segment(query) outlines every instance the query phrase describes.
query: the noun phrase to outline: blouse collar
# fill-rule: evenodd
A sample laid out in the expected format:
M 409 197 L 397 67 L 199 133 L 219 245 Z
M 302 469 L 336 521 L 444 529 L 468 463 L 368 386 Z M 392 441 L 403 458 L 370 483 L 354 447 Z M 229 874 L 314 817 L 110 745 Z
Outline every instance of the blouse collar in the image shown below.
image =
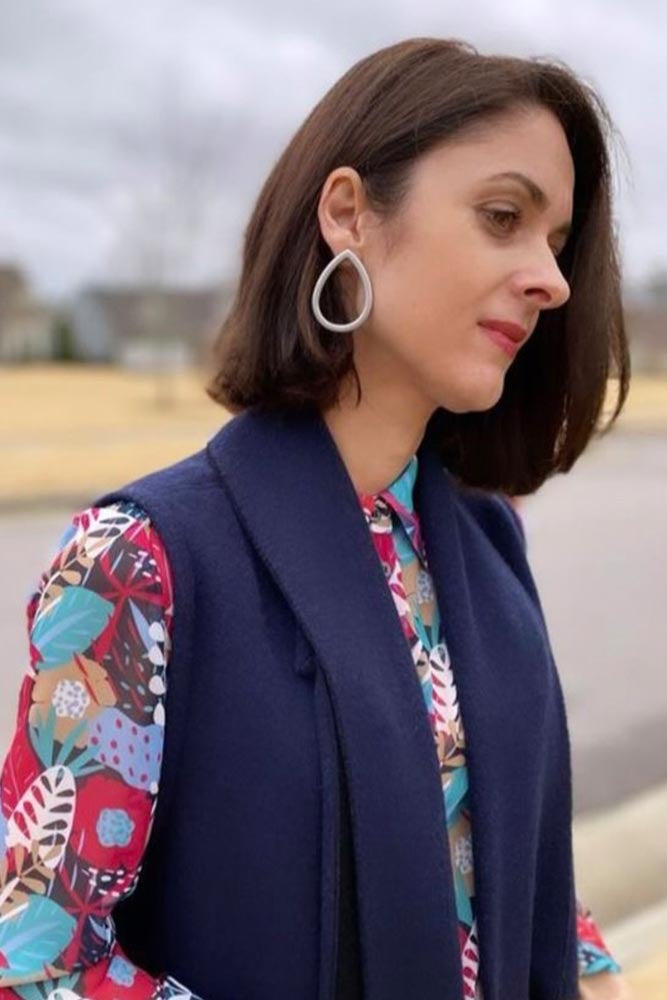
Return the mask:
M 414 548 L 419 556 L 425 560 L 425 556 L 421 534 L 419 519 L 414 506 L 414 486 L 416 481 L 418 469 L 418 457 L 415 452 L 396 478 L 383 490 L 374 494 L 358 493 L 359 500 L 365 512 L 370 516 L 374 510 L 378 499 L 386 501 L 399 518 Z
M 401 471 L 391 483 L 383 490 L 376 493 L 358 493 L 358 497 L 364 507 L 371 507 L 378 498 L 383 498 L 395 509 L 399 509 L 409 514 L 414 513 L 414 485 L 416 480 L 418 468 L 418 457 L 415 452 Z

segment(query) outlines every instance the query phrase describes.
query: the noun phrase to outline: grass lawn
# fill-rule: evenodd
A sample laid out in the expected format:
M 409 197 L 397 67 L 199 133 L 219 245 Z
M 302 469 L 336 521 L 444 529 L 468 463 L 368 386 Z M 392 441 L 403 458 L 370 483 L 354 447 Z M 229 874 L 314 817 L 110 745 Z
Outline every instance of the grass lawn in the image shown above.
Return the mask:
M 0 503 L 20 505 L 58 496 L 68 503 L 74 498 L 85 499 L 182 458 L 203 446 L 208 438 L 228 419 L 228 413 L 207 397 L 203 389 L 204 375 L 194 370 L 157 376 L 121 370 L 106 366 L 54 364 L 0 367 L 0 447 L 3 473 L 0 482 Z M 634 376 L 630 396 L 617 427 L 640 430 L 667 430 L 667 377 Z
M 228 413 L 207 397 L 203 389 L 204 377 L 194 371 L 156 376 L 124 371 L 104 366 L 59 365 L 0 367 L 0 446 L 3 474 L 0 480 L 0 502 L 29 502 L 45 497 L 69 499 L 98 493 L 182 458 L 203 446 L 208 438 L 228 419 Z

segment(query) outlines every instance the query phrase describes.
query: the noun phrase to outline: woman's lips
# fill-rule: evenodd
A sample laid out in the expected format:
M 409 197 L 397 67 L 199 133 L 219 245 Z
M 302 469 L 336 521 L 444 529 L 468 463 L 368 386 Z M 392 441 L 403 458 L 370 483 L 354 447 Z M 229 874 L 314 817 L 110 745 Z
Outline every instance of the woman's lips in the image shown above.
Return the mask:
M 484 325 L 480 323 L 480 328 L 509 356 L 513 358 L 520 348 L 520 343 L 512 339 L 493 327 Z

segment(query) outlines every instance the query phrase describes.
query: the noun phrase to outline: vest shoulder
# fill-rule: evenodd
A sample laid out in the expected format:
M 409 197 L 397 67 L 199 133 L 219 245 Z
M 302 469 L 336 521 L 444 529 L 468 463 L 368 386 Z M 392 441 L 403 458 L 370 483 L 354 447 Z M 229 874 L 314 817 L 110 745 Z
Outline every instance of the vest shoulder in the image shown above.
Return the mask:
M 106 492 L 92 501 L 92 505 L 101 506 L 119 502 L 133 502 L 151 513 L 155 510 L 171 510 L 184 512 L 201 510 L 209 498 L 219 498 L 221 493 L 216 475 L 210 464 L 205 447 L 198 451 L 166 466 L 151 471 Z
M 522 521 L 509 500 L 504 494 L 461 485 L 454 486 L 461 518 L 469 521 L 472 519 L 523 586 L 543 617 L 542 607 L 538 589 L 528 557 L 526 536 Z
M 535 583 L 528 559 L 526 536 L 521 519 L 509 500 L 504 494 L 455 483 L 454 488 L 455 502 L 461 527 L 476 534 L 481 531 L 485 539 L 516 576 L 523 584 L 534 600 L 538 599 Z
M 455 494 L 459 503 L 474 519 L 495 545 L 517 547 L 526 552 L 526 537 L 522 520 L 505 494 L 457 484 L 455 488 Z

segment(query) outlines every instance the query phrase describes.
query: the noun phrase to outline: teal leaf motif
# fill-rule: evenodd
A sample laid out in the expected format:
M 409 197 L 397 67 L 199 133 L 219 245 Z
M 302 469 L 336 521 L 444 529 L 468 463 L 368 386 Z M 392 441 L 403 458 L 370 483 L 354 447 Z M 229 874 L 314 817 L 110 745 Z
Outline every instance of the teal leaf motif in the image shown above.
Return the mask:
M 76 741 L 88 728 L 88 720 L 84 719 L 72 729 L 68 735 L 63 741 L 55 761 L 56 764 L 66 764 L 73 752 Z
M 75 653 L 83 653 L 106 626 L 114 610 L 113 604 L 87 588 L 79 586 L 69 586 L 35 621 L 31 636 L 32 643 L 40 652 L 43 661 L 39 663 L 39 670 L 55 668 L 69 661 Z
M 95 762 L 96 747 L 90 746 L 79 752 L 74 746 L 75 741 L 83 730 L 90 725 L 87 719 L 74 728 L 58 749 L 59 744 L 55 740 L 55 709 L 50 706 L 45 720 L 38 710 L 35 714 L 36 723 L 29 726 L 29 735 L 34 751 L 46 768 L 55 764 L 68 766 L 75 778 L 80 777 L 102 770 L 105 766 Z
M 55 709 L 50 705 L 45 721 L 42 717 L 40 711 L 36 712 L 37 723 L 30 726 L 30 739 L 36 754 L 45 766 L 49 767 L 54 763 L 55 737 Z
M 42 971 L 45 963 L 53 963 L 70 942 L 75 932 L 76 920 L 50 898 L 39 896 L 30 896 L 24 908 L 21 908 L 16 916 L 7 916 L 0 925 L 0 951 L 13 975 L 25 975 Z
M 48 1000 L 49 996 L 54 989 L 54 980 L 50 979 L 41 983 L 30 983 L 23 985 L 16 985 L 12 987 L 13 992 L 19 996 L 22 1000 Z M 66 976 L 61 976 L 57 978 L 57 988 L 60 990 L 70 990 L 76 992 L 78 984 L 82 977 L 81 972 L 77 972 Z

